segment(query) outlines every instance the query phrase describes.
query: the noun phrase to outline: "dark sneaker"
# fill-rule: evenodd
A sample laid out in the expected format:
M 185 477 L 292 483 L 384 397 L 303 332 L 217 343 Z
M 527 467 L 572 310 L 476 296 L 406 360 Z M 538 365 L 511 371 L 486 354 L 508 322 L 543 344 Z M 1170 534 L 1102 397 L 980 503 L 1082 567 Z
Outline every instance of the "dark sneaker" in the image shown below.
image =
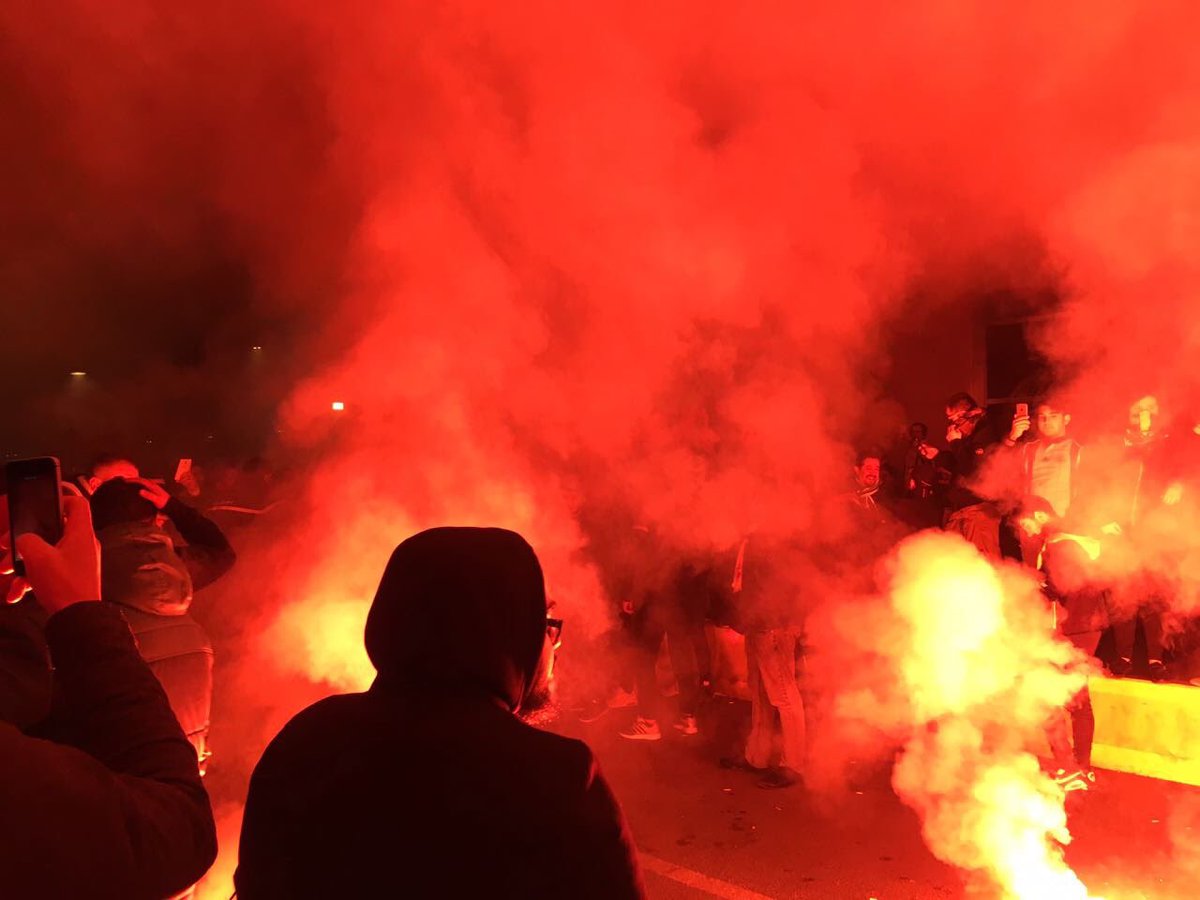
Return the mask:
M 799 784 L 801 780 L 798 774 L 791 770 L 784 767 L 777 767 L 769 770 L 757 783 L 758 787 L 765 789 L 779 789 L 788 788 Z
M 1166 665 L 1160 660 L 1152 660 L 1148 662 L 1149 680 L 1156 683 L 1166 681 L 1168 677 L 1168 671 Z
M 683 715 L 678 720 L 673 723 L 673 728 L 682 735 L 690 736 L 698 734 L 698 727 L 695 715 Z
M 629 729 L 619 732 L 620 737 L 628 740 L 641 741 L 656 741 L 661 740 L 661 732 L 656 721 L 639 716 Z
M 1109 668 L 1110 673 L 1113 677 L 1120 678 L 1127 677 L 1132 669 L 1132 665 L 1131 660 L 1124 658 L 1116 658 Z

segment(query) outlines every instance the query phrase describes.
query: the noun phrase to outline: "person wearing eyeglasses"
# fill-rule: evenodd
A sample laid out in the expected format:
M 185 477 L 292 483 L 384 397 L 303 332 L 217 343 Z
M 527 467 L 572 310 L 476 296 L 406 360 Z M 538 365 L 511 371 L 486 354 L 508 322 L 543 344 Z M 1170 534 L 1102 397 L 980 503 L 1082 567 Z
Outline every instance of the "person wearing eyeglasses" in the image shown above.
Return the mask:
M 364 644 L 378 675 L 368 692 L 328 697 L 294 717 L 267 747 L 250 781 L 235 881 L 239 900 L 386 896 L 524 898 L 568 897 L 633 898 L 644 896 L 634 846 L 619 805 L 586 744 L 546 732 L 528 723 L 552 700 L 555 656 L 564 624 L 548 607 L 541 568 L 533 549 L 517 533 L 497 528 L 434 528 L 403 541 L 391 555 L 367 619 Z

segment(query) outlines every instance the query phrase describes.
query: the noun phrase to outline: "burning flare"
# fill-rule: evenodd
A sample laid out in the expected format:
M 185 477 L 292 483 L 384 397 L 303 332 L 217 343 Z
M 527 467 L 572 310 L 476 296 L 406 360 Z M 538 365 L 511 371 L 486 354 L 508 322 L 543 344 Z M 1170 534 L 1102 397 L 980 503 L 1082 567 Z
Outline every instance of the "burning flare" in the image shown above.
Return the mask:
M 1089 898 L 1089 892 L 1064 861 L 1062 846 L 1069 842 L 1063 792 L 1038 764 L 1037 749 L 1044 744 L 1046 724 L 1086 682 L 1086 662 L 1069 644 L 1055 637 L 1051 612 L 1032 578 L 1015 568 L 996 568 L 957 536 L 926 531 L 900 544 L 891 562 L 888 612 L 897 638 L 886 651 L 896 677 L 878 679 L 869 696 L 846 696 L 840 706 L 841 715 L 874 715 L 874 724 L 905 741 L 892 780 L 898 795 L 921 815 L 925 840 L 939 858 L 991 880 L 1010 898 Z

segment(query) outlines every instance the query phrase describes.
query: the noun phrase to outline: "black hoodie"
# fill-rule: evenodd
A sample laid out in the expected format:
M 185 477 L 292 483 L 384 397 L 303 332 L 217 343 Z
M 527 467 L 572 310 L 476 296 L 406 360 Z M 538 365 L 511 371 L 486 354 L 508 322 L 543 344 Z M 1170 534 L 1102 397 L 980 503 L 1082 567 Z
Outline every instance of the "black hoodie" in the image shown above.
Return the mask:
M 268 746 L 251 779 L 235 879 L 239 900 L 309 897 L 638 897 L 643 893 L 634 852 L 621 811 L 586 744 L 532 728 L 515 716 L 534 685 L 545 640 L 546 601 L 540 566 L 530 546 L 516 534 L 499 529 L 439 528 L 420 533 L 395 548 L 366 622 L 366 647 L 379 675 L 369 692 L 327 698 L 296 716 Z

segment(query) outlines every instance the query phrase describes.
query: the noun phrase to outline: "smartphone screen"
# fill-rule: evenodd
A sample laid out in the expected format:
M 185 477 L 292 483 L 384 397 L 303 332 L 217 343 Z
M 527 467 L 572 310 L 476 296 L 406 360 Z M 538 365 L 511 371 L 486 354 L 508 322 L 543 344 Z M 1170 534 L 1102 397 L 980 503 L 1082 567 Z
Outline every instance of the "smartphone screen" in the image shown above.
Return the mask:
M 1027 417 L 1029 414 L 1029 407 L 1027 403 L 1016 403 L 1016 409 L 1015 416 L 1019 418 L 1022 417 Z
M 53 456 L 10 462 L 5 466 L 11 534 L 14 540 L 13 553 L 14 568 L 17 574 L 24 574 L 24 565 L 15 545 L 15 538 L 19 535 L 31 533 L 38 535 L 48 543 L 55 544 L 62 538 L 63 528 L 61 478 L 59 462 Z

